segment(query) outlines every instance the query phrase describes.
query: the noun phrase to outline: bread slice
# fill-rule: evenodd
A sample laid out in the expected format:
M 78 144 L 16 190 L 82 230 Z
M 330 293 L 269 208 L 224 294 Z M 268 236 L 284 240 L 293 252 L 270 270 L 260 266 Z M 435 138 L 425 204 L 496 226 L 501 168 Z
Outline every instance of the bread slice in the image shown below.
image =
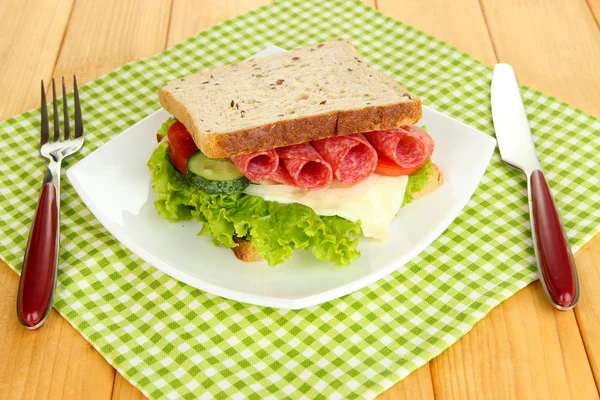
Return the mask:
M 234 241 L 239 245 L 232 249 L 236 257 L 242 261 L 247 262 L 254 262 L 261 261 L 262 257 L 258 253 L 257 249 L 252 245 L 251 241 L 234 236 Z M 430 193 L 443 183 L 443 173 L 441 172 L 436 164 L 432 164 L 432 174 L 430 175 L 428 183 L 425 188 L 414 194 L 414 199 L 418 198 Z
M 234 236 L 234 240 L 238 245 L 232 249 L 236 257 L 241 260 L 245 262 L 254 262 L 261 261 L 262 257 L 258 253 L 256 247 L 249 241 L 245 239 Z
M 443 173 L 439 169 L 439 168 L 436 164 L 432 164 L 432 172 L 430 176 L 427 184 L 422 190 L 418 192 L 413 194 L 413 200 L 424 196 L 429 193 L 430 193 L 438 187 L 443 183 Z
M 359 132 L 388 129 L 416 123 L 421 117 L 421 102 L 388 76 L 373 69 L 363 61 L 351 43 L 339 39 L 312 46 L 225 66 L 173 81 L 160 88 L 159 95 L 161 106 L 183 123 L 202 152 L 212 158 L 227 157 L 307 142 L 312 140 Z

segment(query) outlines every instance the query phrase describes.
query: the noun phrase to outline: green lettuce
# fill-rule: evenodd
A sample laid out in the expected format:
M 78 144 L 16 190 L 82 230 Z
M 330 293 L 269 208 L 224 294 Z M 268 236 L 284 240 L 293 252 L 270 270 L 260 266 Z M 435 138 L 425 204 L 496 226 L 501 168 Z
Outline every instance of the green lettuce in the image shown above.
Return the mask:
M 428 160 L 425 164 L 420 170 L 413 174 L 409 176 L 402 207 L 410 203 L 414 200 L 414 195 L 426 187 L 428 183 L 430 177 L 433 171 L 431 160 Z
M 426 187 L 430 177 L 433 171 L 431 160 L 428 160 L 424 166 L 420 170 L 413 174 L 409 176 L 406 190 L 404 199 L 401 208 L 410 203 L 414 200 L 414 194 L 417 193 Z M 427 132 L 428 132 L 428 128 L 424 125 L 420 128 Z
M 163 142 L 156 149 L 147 164 L 151 172 L 153 188 L 157 195 L 155 202 L 155 206 L 159 214 L 166 219 L 173 222 L 193 219 L 202 222 L 201 236 L 211 236 L 214 244 L 223 247 L 232 248 L 237 246 L 232 237 L 237 236 L 251 240 L 260 255 L 271 265 L 277 265 L 291 257 L 294 249 L 305 250 L 310 249 L 316 259 L 333 262 L 337 265 L 348 265 L 361 255 L 357 249 L 358 237 L 362 231 L 359 222 L 355 223 L 337 216 L 319 216 L 309 207 L 298 204 L 284 204 L 267 201 L 261 198 L 240 193 L 231 195 L 209 194 L 190 184 L 185 175 L 173 168 L 168 155 L 168 143 Z M 425 188 L 433 171 L 431 161 L 428 161 L 421 170 L 409 176 L 404 199 L 403 206 L 413 201 L 413 195 Z
M 159 136 L 164 137 L 166 136 L 171 125 L 177 121 L 174 117 L 171 117 L 165 121 L 161 126 L 158 132 L 157 133 Z
M 361 233 L 360 223 L 354 223 L 339 217 L 320 217 L 309 207 L 298 204 L 283 204 L 267 201 L 259 197 L 242 194 L 225 195 L 209 194 L 188 183 L 187 178 L 173 167 L 168 158 L 168 143 L 160 143 L 147 164 L 151 172 L 153 188 L 157 195 L 155 206 L 159 214 L 170 221 L 179 221 L 193 219 L 204 223 L 199 235 L 211 236 L 215 245 L 230 248 L 236 247 L 233 236 L 243 237 L 251 241 L 261 256 L 272 266 L 279 264 L 291 257 L 294 249 L 305 250 L 310 249 L 316 259 L 333 262 L 337 265 L 348 265 L 361 255 L 357 249 L 358 237 Z

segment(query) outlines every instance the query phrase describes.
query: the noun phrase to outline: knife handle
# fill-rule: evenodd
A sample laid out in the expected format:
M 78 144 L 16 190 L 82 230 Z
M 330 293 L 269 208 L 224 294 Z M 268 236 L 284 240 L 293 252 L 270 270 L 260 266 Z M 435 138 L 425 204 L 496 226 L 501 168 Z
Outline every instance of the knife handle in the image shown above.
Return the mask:
M 530 186 L 531 216 L 531 221 L 535 250 L 541 279 L 546 293 L 557 309 L 566 310 L 573 308 L 578 300 L 579 294 L 578 280 L 575 265 L 568 240 L 557 208 L 552 196 L 550 188 L 541 170 L 537 169 L 531 173 L 529 182 Z
M 50 182 L 45 182 L 42 187 L 28 243 L 25 252 L 17 300 L 17 314 L 22 325 L 29 329 L 35 329 L 41 326 L 50 312 L 52 305 L 52 300 L 56 277 L 58 249 L 58 192 L 54 184 Z

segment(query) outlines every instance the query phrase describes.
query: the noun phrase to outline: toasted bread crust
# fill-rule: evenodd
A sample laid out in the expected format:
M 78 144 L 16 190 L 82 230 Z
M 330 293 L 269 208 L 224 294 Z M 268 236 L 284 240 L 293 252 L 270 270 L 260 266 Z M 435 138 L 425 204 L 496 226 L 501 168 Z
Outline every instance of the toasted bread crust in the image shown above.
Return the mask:
M 234 236 L 234 241 L 239 245 L 232 249 L 237 258 L 245 262 L 254 262 L 261 261 L 262 259 L 257 250 L 251 242 Z M 414 199 L 422 197 L 431 192 L 441 185 L 443 182 L 443 174 L 436 164 L 432 164 L 433 171 L 425 188 L 415 194 Z
M 219 158 L 245 154 L 332 137 L 340 135 L 397 128 L 401 126 L 413 124 L 419 121 L 422 115 L 422 106 L 419 97 L 410 96 L 413 101 L 344 111 L 338 111 L 320 115 L 315 115 L 273 123 L 223 134 L 208 135 L 204 132 L 199 132 L 190 112 L 184 105 L 172 98 L 172 93 L 161 88 L 159 97 L 161 105 L 170 113 L 177 116 L 192 135 L 196 143 L 200 142 L 200 136 L 204 136 L 204 153 L 211 158 Z
M 242 261 L 247 262 L 254 262 L 261 261 L 262 257 L 258 253 L 256 248 L 250 241 L 234 236 L 233 239 L 239 245 L 232 249 L 236 257 Z
M 418 192 L 413 195 L 413 198 L 416 199 L 422 197 L 431 192 L 441 185 L 443 182 L 443 174 L 439 168 L 436 164 L 432 164 L 432 174 L 430 175 L 429 180 L 425 188 Z
M 396 104 L 386 106 L 369 108 L 311 116 L 293 120 L 284 121 L 255 128 L 219 135 L 210 135 L 206 137 L 205 148 L 208 156 L 214 158 L 245 154 L 327 138 L 335 136 L 377 130 L 391 129 L 416 123 L 421 117 L 421 104 L 418 98 L 416 102 Z
M 338 39 L 261 58 L 223 66 L 169 82 L 159 89 L 159 98 L 161 106 L 186 126 L 200 150 L 210 158 L 230 157 L 347 134 L 390 129 L 418 122 L 421 117 L 421 101 L 388 76 L 370 67 L 350 42 Z M 323 76 L 318 74 L 324 67 Z M 294 64 L 302 59 L 306 62 Z

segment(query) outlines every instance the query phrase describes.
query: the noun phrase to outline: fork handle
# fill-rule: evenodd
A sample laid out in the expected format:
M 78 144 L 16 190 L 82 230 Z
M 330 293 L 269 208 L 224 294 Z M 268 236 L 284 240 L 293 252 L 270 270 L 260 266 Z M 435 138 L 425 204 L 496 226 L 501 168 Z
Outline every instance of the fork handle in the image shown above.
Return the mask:
M 561 310 L 567 310 L 573 308 L 577 302 L 579 295 L 578 279 L 575 265 L 568 240 L 557 208 L 553 199 L 551 191 L 542 171 L 536 168 L 531 174 L 529 180 L 531 219 L 531 226 L 534 242 L 534 247 L 540 272 L 540 279 L 547 295 L 555 307 Z
M 29 329 L 35 329 L 41 326 L 51 311 L 53 294 L 55 285 L 58 256 L 59 230 L 59 191 L 56 185 L 58 179 L 51 181 L 45 179 L 39 198 L 24 258 L 17 300 L 17 311 L 19 319 L 22 325 Z M 47 174 L 52 175 L 49 170 Z

